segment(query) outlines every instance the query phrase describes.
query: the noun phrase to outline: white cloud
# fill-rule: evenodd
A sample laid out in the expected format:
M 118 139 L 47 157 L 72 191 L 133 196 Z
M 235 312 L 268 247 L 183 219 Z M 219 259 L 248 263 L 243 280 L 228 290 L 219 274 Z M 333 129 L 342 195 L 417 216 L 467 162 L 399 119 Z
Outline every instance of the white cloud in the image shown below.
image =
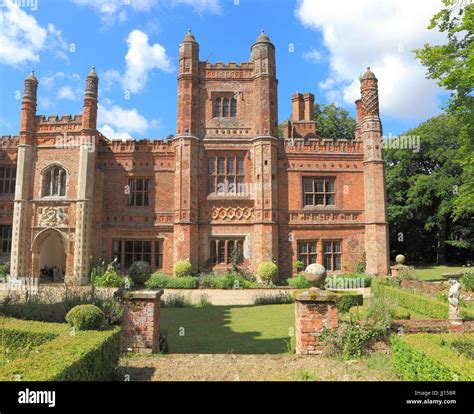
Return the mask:
M 171 4 L 183 4 L 187 5 L 192 6 L 195 11 L 201 14 L 202 13 L 208 11 L 212 13 L 216 14 L 220 13 L 221 9 L 220 2 L 219 0 L 173 0 Z
M 104 135 L 110 139 L 132 139 L 132 134 L 137 134 L 141 135 L 147 132 L 149 129 L 158 127 L 161 124 L 156 120 L 148 120 L 138 112 L 135 108 L 131 109 L 125 109 L 117 105 L 113 105 L 110 100 L 106 100 L 105 105 L 99 104 L 98 111 L 98 128 Z
M 99 14 L 103 23 L 109 25 L 115 23 L 116 21 L 123 22 L 127 20 L 129 11 L 132 10 L 138 12 L 146 12 L 160 3 L 165 4 L 167 2 L 160 0 L 131 0 L 127 1 L 123 0 L 71 0 L 77 5 L 90 7 Z M 216 14 L 220 12 L 220 0 L 171 0 L 169 4 L 172 6 L 183 4 L 193 7 L 196 12 L 201 13 L 208 11 Z
M 158 43 L 150 45 L 148 37 L 145 33 L 139 30 L 134 30 L 128 35 L 127 43 L 129 48 L 125 57 L 126 65 L 126 70 L 124 76 L 123 83 L 124 89 L 129 90 L 133 93 L 140 92 L 144 87 L 148 79 L 148 73 L 154 69 L 159 69 L 166 72 L 170 72 L 174 71 L 174 67 L 163 46 Z
M 321 52 L 316 49 L 311 49 L 311 50 L 305 53 L 304 52 L 303 58 L 308 61 L 314 63 L 319 63 L 321 62 L 323 57 Z
M 39 62 L 40 58 L 40 52 L 44 50 L 49 50 L 53 52 L 55 56 L 67 60 L 67 46 L 62 38 L 62 34 L 60 30 L 56 29 L 54 25 L 50 24 L 45 28 L 38 24 L 35 18 L 24 11 L 14 2 L 10 0 L 5 0 L 0 10 L 0 26 L 2 29 L 0 32 L 0 62 L 12 66 L 20 65 L 29 62 Z
M 79 100 L 81 97 L 81 90 L 76 88 L 77 89 L 73 89 L 70 85 L 67 85 L 62 87 L 58 89 L 57 99 L 62 100 Z
M 352 103 L 360 96 L 358 76 L 364 72 L 366 67 L 370 65 L 379 80 L 380 104 L 382 115 L 403 119 L 424 118 L 438 113 L 438 96 L 442 91 L 433 80 L 424 79 L 426 71 L 415 57 L 411 50 L 421 47 L 426 43 L 440 44 L 445 40 L 444 35 L 436 31 L 427 29 L 431 17 L 442 8 L 441 0 L 420 0 L 416 1 L 398 0 L 381 0 L 375 3 L 371 0 L 334 0 L 330 2 L 322 0 L 299 0 L 296 15 L 304 26 L 322 32 L 324 45 L 328 50 L 330 73 L 328 79 L 320 84 L 320 89 L 326 93 L 328 98 L 347 103 Z

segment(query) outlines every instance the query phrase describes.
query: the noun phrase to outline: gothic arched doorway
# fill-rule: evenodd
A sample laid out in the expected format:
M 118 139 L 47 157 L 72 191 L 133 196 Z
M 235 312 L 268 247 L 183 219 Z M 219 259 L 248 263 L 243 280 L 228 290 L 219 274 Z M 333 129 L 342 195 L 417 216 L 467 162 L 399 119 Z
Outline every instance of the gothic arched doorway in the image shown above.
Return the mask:
M 33 275 L 40 278 L 41 282 L 59 282 L 63 281 L 66 271 L 66 242 L 62 233 L 55 229 L 45 229 L 36 236 L 33 246 Z

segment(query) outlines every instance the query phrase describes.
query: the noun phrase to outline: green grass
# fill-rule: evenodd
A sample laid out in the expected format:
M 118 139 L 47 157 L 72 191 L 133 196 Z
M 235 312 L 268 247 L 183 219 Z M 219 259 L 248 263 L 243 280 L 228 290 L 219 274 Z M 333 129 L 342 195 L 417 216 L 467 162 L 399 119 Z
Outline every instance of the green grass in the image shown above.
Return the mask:
M 430 266 L 425 266 L 415 267 L 415 275 L 418 280 L 426 281 L 430 281 L 447 280 L 442 277 L 442 273 L 449 273 L 458 272 L 466 269 L 461 266 L 440 266 L 432 265 Z
M 291 332 L 294 332 L 294 304 L 282 304 L 278 305 L 248 306 L 215 306 L 199 308 L 166 308 L 161 310 L 161 332 L 166 333 L 170 353 L 197 353 L 201 354 L 222 353 L 247 354 L 282 354 L 287 352 Z

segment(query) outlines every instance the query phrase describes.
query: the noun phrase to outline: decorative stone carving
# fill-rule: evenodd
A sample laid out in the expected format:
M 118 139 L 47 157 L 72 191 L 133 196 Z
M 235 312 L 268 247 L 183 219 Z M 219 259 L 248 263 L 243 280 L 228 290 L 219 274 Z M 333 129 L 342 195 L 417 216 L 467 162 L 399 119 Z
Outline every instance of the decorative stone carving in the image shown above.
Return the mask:
M 461 273 L 446 273 L 441 275 L 448 279 L 451 286 L 448 293 L 449 311 L 449 321 L 451 324 L 458 325 L 462 324 L 462 318 L 460 318 L 459 307 L 459 301 L 461 285 L 459 279 L 464 275 Z
M 213 207 L 211 213 L 211 219 L 221 221 L 247 221 L 253 218 L 254 214 L 254 209 L 249 207 Z
M 38 227 L 58 227 L 67 226 L 68 224 L 67 210 L 62 207 L 56 207 L 48 206 L 50 207 L 45 207 L 39 210 L 38 219 Z

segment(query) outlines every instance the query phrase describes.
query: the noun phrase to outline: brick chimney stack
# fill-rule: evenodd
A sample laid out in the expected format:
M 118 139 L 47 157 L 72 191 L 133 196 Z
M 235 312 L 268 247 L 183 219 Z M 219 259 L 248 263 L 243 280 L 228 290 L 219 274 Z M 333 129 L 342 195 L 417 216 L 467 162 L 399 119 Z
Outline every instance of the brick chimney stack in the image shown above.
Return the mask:
M 304 119 L 304 99 L 302 94 L 300 93 L 296 93 L 292 95 L 292 121 L 303 121 Z
M 306 93 L 303 95 L 304 101 L 304 120 L 307 121 L 314 121 L 314 95 L 311 93 Z

